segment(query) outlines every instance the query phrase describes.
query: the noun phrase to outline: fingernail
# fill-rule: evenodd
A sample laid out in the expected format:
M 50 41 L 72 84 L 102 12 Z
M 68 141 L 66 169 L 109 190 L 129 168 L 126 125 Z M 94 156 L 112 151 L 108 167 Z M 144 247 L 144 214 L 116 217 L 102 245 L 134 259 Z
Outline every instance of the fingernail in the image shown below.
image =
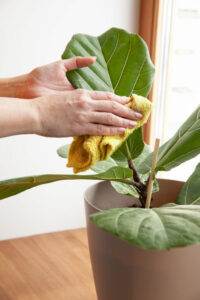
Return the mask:
M 135 112 L 135 116 L 137 119 L 141 119 L 143 116 L 141 113 Z
M 132 121 L 128 123 L 128 128 L 132 128 L 136 126 L 137 124 L 137 122 L 132 122 Z
M 128 103 L 130 99 L 127 97 L 124 96 L 120 98 L 125 102 Z
M 118 133 L 123 133 L 125 130 L 125 128 L 118 128 Z

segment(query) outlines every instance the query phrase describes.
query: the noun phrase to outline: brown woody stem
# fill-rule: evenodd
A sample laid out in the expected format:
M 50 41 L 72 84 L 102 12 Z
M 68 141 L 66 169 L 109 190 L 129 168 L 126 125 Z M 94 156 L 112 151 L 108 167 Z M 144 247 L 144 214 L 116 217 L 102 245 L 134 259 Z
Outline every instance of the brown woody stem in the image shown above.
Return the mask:
M 135 180 L 129 180 L 129 182 L 137 191 L 139 195 L 139 199 L 141 204 L 143 208 L 145 208 L 147 195 L 147 190 L 149 178 L 145 183 L 145 184 L 142 182 L 140 177 L 137 171 L 134 166 L 129 149 L 127 141 L 125 141 L 125 145 L 127 153 L 128 160 L 128 164 L 129 168 L 133 171 L 133 179 Z

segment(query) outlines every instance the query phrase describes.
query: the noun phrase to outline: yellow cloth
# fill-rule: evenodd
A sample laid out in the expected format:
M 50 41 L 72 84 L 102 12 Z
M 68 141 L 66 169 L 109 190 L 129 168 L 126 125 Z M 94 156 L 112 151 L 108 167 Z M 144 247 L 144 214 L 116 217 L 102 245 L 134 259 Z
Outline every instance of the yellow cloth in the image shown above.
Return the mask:
M 126 129 L 124 133 L 116 135 L 108 136 L 82 136 L 74 137 L 72 144 L 70 146 L 68 154 L 68 162 L 67 167 L 73 167 L 74 173 L 82 172 L 92 167 L 96 162 L 100 161 L 105 160 L 112 155 L 134 130 L 143 125 L 147 121 L 150 114 L 152 105 L 150 101 L 146 98 L 133 94 L 130 99 L 130 102 L 126 106 L 138 112 L 142 113 L 143 117 L 137 121 L 137 125 L 132 129 Z

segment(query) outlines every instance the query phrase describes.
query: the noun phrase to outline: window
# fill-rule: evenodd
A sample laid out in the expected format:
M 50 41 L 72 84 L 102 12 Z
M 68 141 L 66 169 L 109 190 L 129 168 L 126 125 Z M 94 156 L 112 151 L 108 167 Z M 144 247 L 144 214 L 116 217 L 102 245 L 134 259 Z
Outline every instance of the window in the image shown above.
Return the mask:
M 162 26 L 159 44 L 160 45 L 159 56 L 159 61 L 157 64 L 157 91 L 153 94 L 153 98 L 156 108 L 153 118 L 151 136 L 151 144 L 153 145 L 155 137 L 159 137 L 163 143 L 173 136 L 181 125 L 197 107 L 200 103 L 200 41 L 199 37 L 200 25 L 200 0 L 168 0 L 163 4 L 162 25 L 159 22 L 159 26 Z M 186 180 L 193 171 L 199 160 L 199 156 L 168 172 L 162 172 L 159 177 Z

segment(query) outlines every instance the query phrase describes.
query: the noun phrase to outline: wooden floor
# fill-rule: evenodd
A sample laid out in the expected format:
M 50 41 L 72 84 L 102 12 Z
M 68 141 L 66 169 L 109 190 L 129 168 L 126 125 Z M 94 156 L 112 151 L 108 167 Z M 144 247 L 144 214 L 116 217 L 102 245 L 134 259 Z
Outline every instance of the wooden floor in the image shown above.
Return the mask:
M 25 238 L 16 239 L 0 242 L 0 300 L 97 300 L 96 296 L 90 263 L 86 233 L 85 229 L 74 230 L 41 235 Z

